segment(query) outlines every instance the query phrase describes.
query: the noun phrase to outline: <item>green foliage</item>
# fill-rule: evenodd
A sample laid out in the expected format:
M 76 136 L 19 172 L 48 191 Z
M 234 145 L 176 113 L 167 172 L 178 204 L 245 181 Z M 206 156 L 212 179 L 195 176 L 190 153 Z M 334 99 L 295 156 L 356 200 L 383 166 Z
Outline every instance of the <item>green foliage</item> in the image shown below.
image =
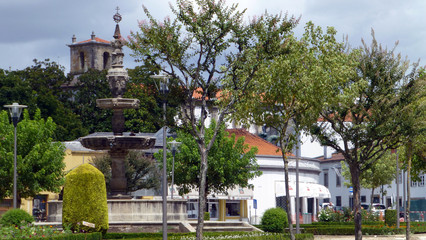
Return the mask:
M 209 166 L 208 160 L 211 149 L 215 142 L 215 138 L 226 115 L 234 111 L 234 104 L 240 100 L 244 95 L 262 61 L 285 52 L 281 47 L 298 21 L 294 18 L 287 19 L 287 16 L 265 14 L 246 25 L 243 20 L 244 12 L 237 11 L 237 4 L 227 6 L 224 1 L 210 0 L 197 0 L 193 1 L 177 0 L 176 7 L 171 6 L 175 19 L 167 18 L 162 22 L 155 20 L 146 7 L 143 8 L 148 20 L 140 21 L 139 32 L 132 32 L 127 44 L 138 61 L 142 61 L 167 74 L 178 83 L 176 87 L 183 91 L 184 109 L 181 113 L 180 119 L 195 141 L 200 155 L 199 172 L 194 175 L 199 177 L 199 225 L 203 222 L 207 184 L 213 180 L 207 178 Z M 217 120 L 218 124 L 211 137 L 207 139 L 205 122 L 208 111 L 212 111 L 214 106 L 218 114 Z M 226 97 L 216 101 L 219 87 L 224 91 Z M 197 238 L 201 239 L 203 230 L 201 226 L 197 230 Z M 194 90 L 201 96 L 194 97 Z
M 44 61 L 37 61 L 35 58 L 34 65 L 21 70 L 11 71 L 5 71 L 0 69 L 0 105 L 9 104 L 16 102 L 27 106 L 31 115 L 40 109 L 42 118 L 52 117 L 57 125 L 53 137 L 55 141 L 63 141 L 72 140 L 87 134 L 78 116 L 71 111 L 68 107 L 70 92 L 64 92 L 61 86 L 68 81 L 64 73 L 64 68 L 56 63 L 52 62 L 48 59 Z
M 131 192 L 136 191 L 142 189 L 153 189 L 158 190 L 160 187 L 160 175 L 158 167 L 155 160 L 151 157 L 147 156 L 144 152 L 140 151 L 129 151 L 124 161 L 125 167 L 125 175 L 127 183 L 127 192 Z M 93 165 L 104 174 L 106 185 L 108 191 L 110 190 L 111 170 L 111 157 L 108 155 L 100 157 L 93 158 Z
M 205 212 L 204 215 L 204 220 L 208 220 L 206 221 L 210 220 L 210 212 Z
M 0 220 L 0 224 L 4 226 L 19 226 L 26 225 L 26 224 L 34 222 L 33 218 L 29 213 L 24 210 L 20 209 L 10 209 L 1 216 Z
M 267 232 L 283 233 L 284 229 L 288 227 L 288 223 L 287 214 L 282 208 L 270 208 L 265 211 L 262 217 L 261 221 L 262 229 Z
M 285 240 L 290 239 L 290 236 L 287 234 L 267 233 L 263 232 L 206 232 L 205 237 L 209 239 L 231 239 L 246 240 L 274 240 L 272 239 L 280 240 L 278 239 Z M 162 239 L 162 233 L 107 233 L 104 235 L 104 239 L 158 239 L 158 240 Z M 190 240 L 195 239 L 195 233 L 169 233 L 168 235 L 169 239 L 174 239 L 176 240 L 181 239 Z M 313 234 L 307 233 L 300 234 L 296 234 L 295 237 L 296 240 L 313 240 L 314 238 Z
M 325 208 L 327 209 L 322 209 L 319 213 L 319 221 L 322 222 L 330 222 L 334 223 L 339 222 L 352 222 L 354 219 L 354 212 L 349 208 L 345 208 L 341 211 L 336 211 L 331 209 Z M 379 216 L 369 211 L 363 210 L 361 210 L 361 215 L 363 223 L 364 222 L 376 222 L 379 220 Z
M 386 225 L 392 227 L 390 226 L 395 226 L 397 221 L 399 221 L 399 218 L 397 216 L 397 211 L 392 209 L 386 209 L 385 212 L 385 223 Z
M 361 185 L 363 188 L 370 189 L 374 190 L 384 185 L 388 185 L 392 183 L 396 176 L 396 155 L 391 153 L 390 150 L 382 154 L 384 155 L 374 162 L 373 162 L 369 168 L 365 170 L 361 173 Z M 347 181 L 352 187 L 351 180 L 351 174 L 349 169 L 343 160 L 341 163 L 342 170 L 342 174 Z M 382 192 L 383 195 L 386 195 L 386 192 Z
M 141 132 L 156 132 L 165 124 L 163 121 L 163 111 L 162 107 L 163 97 L 158 91 L 155 81 L 159 81 L 151 78 L 150 75 L 154 75 L 157 70 L 156 69 L 146 65 L 136 67 L 133 69 L 128 69 L 129 77 L 129 81 L 127 84 L 127 89 L 124 97 L 129 98 L 139 98 L 140 104 L 138 109 L 129 109 L 124 112 L 126 120 L 126 131 Z M 167 97 L 166 117 L 167 125 L 171 127 L 175 126 L 175 117 L 179 108 L 183 101 L 182 90 L 176 86 L 177 82 L 171 78 L 169 86 L 170 90 Z
M 105 233 L 108 229 L 108 213 L 106 189 L 104 177 L 102 173 L 90 164 L 83 164 L 73 170 L 67 174 L 64 189 L 63 203 L 62 220 L 62 224 L 70 226 L 72 230 L 77 231 L 83 230 L 86 232 L 93 232 L 93 231 Z M 95 228 L 82 225 L 83 221 L 95 224 Z
M 20 198 L 24 198 L 33 197 L 42 191 L 59 192 L 64 182 L 63 176 L 64 176 L 63 170 L 65 166 L 63 160 L 65 153 L 65 149 L 63 144 L 59 142 L 53 142 L 53 137 L 56 127 L 56 125 L 51 118 L 43 119 L 42 120 L 40 110 L 37 110 L 34 115 L 34 119 L 30 119 L 28 111 L 24 109 L 22 120 L 17 126 L 17 171 L 19 176 L 17 180 L 18 203 Z M 9 122 L 9 113 L 5 111 L 0 111 L 0 165 L 2 168 L 0 171 L 0 199 L 12 195 L 13 179 L 14 145 L 14 129 L 13 124 Z
M 96 99 L 109 98 L 111 97 L 111 91 L 106 77 L 107 71 L 101 71 L 93 69 L 90 69 L 78 77 L 78 84 L 76 85 L 76 89 L 73 96 L 74 100 L 69 104 L 75 114 L 79 116 L 83 124 L 89 133 L 98 132 L 106 132 L 111 131 L 111 124 L 112 110 L 102 109 L 96 107 Z
M 260 175 L 256 161 L 257 148 L 253 148 L 249 149 L 248 145 L 244 144 L 244 138 L 236 139 L 235 134 L 230 135 L 225 130 L 225 126 L 223 123 L 217 134 L 216 139 L 210 151 L 208 158 L 209 168 L 207 174 L 207 180 L 206 193 L 225 193 L 229 190 L 237 186 L 242 187 L 252 187 L 248 182 L 248 180 Z M 189 192 L 193 189 L 199 189 L 200 156 L 195 139 L 188 133 L 183 130 L 178 130 L 176 141 L 181 142 L 175 157 L 175 184 L 178 186 L 179 194 L 185 194 Z M 206 139 L 207 143 L 212 137 L 217 124 L 213 120 L 208 129 L 206 129 Z M 167 169 L 172 169 L 172 163 L 173 159 L 172 154 L 168 152 L 167 161 Z M 162 159 L 162 149 L 154 155 L 156 159 Z M 171 179 L 171 173 L 168 178 Z

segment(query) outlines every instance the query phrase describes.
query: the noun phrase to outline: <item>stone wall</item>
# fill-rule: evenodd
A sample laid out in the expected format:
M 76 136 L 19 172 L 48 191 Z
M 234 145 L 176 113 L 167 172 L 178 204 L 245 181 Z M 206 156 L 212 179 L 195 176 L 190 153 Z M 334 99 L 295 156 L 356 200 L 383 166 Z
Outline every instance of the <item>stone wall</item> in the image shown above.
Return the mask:
M 157 222 L 162 221 L 162 200 L 129 199 L 121 200 L 108 200 L 108 208 L 109 222 L 136 222 L 140 221 L 147 222 Z M 186 200 L 167 200 L 167 221 L 186 221 L 188 220 Z M 47 222 L 62 222 L 62 201 L 56 200 L 48 202 L 48 211 Z

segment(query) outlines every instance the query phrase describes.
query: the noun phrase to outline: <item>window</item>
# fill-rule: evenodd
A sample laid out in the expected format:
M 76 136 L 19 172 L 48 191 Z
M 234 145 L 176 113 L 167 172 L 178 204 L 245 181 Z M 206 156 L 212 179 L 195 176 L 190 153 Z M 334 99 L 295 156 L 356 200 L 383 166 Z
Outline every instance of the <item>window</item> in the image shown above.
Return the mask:
M 324 186 L 326 187 L 330 186 L 328 184 L 328 169 L 326 170 L 324 170 Z
M 240 203 L 238 202 L 227 202 L 226 205 L 226 216 L 240 216 Z
M 362 203 L 366 202 L 366 196 L 364 195 L 361 196 L 361 201 Z
M 373 198 L 373 203 L 380 203 L 380 196 L 379 195 L 375 195 Z
M 425 175 L 421 175 L 423 176 L 420 176 L 420 181 L 418 182 L 418 186 L 421 187 L 423 187 L 425 184 Z
M 80 68 L 83 69 L 84 69 L 85 65 L 85 59 L 84 52 L 80 52 Z
M 411 181 L 411 187 L 417 187 L 418 182 L 414 181 Z
M 336 173 L 336 187 L 341 187 L 341 180 L 340 176 Z M 340 172 L 342 170 L 340 168 L 336 170 Z
M 336 196 L 336 206 L 342 206 L 341 200 L 341 196 Z
M 108 68 L 109 58 L 109 54 L 108 52 L 104 52 L 103 57 L 103 69 L 107 69 Z

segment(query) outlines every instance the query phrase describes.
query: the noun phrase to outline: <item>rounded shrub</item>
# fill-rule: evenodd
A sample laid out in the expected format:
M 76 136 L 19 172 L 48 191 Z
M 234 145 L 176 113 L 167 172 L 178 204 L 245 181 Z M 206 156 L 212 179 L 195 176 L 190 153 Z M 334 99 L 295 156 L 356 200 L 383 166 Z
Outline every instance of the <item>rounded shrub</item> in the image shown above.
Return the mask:
M 276 207 L 278 208 L 271 208 L 266 210 L 262 217 L 261 221 L 262 229 L 267 232 L 271 232 L 280 233 L 284 232 L 284 229 L 288 227 L 288 223 L 287 214 L 282 208 Z
M 19 209 L 12 209 L 10 210 L 9 210 L 3 214 L 0 220 L 0 224 L 4 226 L 8 226 L 15 225 L 20 226 L 25 225 L 34 221 L 33 217 L 27 212 L 25 210 Z
M 66 175 L 65 180 L 63 199 L 62 222 L 64 226 L 69 226 L 73 231 L 98 232 L 104 233 L 109 229 L 108 220 L 108 212 L 106 188 L 104 175 L 100 171 L 90 164 L 83 164 L 76 168 Z M 84 225 L 83 222 L 93 223 L 94 227 Z

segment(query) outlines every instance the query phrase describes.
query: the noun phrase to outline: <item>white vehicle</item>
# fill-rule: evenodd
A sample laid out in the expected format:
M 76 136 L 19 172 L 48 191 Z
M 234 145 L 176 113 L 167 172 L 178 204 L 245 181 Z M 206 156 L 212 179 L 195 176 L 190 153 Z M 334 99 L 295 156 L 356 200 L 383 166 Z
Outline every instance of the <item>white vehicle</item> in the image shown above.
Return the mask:
M 384 212 L 386 208 L 383 204 L 373 204 L 371 210 L 374 213 L 378 213 L 378 214 L 382 213 L 384 216 Z

